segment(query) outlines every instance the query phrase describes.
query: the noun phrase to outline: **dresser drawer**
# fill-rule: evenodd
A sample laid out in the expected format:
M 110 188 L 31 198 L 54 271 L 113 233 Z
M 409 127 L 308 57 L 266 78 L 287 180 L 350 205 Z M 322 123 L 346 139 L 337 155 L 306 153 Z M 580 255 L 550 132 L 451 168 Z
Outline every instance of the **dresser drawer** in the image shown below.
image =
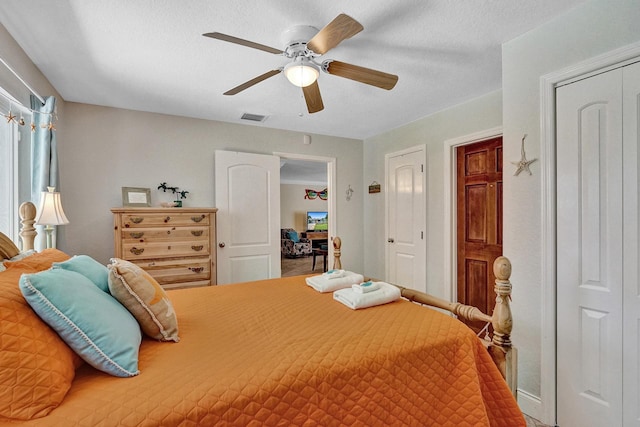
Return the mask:
M 143 242 L 123 243 L 123 259 L 130 260 L 152 258 L 163 258 L 187 256 L 208 256 L 210 252 L 209 241 L 202 240 L 200 241 L 187 241 L 165 242 Z
M 192 282 L 208 280 L 211 278 L 211 266 L 209 258 L 191 258 L 193 259 L 170 260 L 160 260 L 138 261 L 134 262 L 151 275 L 159 284 L 164 285 L 186 282 Z
M 209 241 L 209 231 L 208 227 L 194 226 L 185 226 L 183 227 L 168 227 L 146 228 L 130 228 L 121 230 L 121 236 L 122 242 L 126 244 L 131 243 L 183 241 Z
M 133 213 L 128 213 L 122 214 L 122 224 L 124 229 L 145 227 L 164 226 L 195 226 L 193 225 L 208 226 L 210 223 L 210 214 L 206 213 L 188 213 L 168 212 L 167 214 L 155 213 L 147 213 L 143 214 Z

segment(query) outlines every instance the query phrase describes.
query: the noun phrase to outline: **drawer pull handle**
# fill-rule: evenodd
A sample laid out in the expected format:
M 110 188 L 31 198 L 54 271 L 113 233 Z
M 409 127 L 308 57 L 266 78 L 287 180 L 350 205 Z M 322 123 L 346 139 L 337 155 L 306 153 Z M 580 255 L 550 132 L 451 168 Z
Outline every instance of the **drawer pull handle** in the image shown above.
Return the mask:
M 188 269 L 192 271 L 195 273 L 201 273 L 204 269 L 204 267 L 192 267 Z
M 144 252 L 144 248 L 140 248 L 132 247 L 129 251 L 135 255 L 140 255 Z
M 168 215 L 164 220 L 165 223 L 169 222 L 171 219 L 170 215 L 169 217 Z
M 141 238 L 144 234 L 144 232 L 131 232 L 129 233 L 131 237 L 136 239 Z
M 144 217 L 131 217 L 130 219 L 134 224 L 138 224 L 141 223 L 144 219 Z
M 193 216 L 192 215 L 191 220 L 197 223 L 201 222 L 205 217 L 205 215 L 203 215 L 199 217 L 195 216 Z
M 191 231 L 191 233 L 193 236 L 199 237 L 197 236 L 202 236 L 203 232 L 203 230 L 195 230 Z
M 192 250 L 196 251 L 200 251 L 205 247 L 202 245 L 194 245 L 190 247 L 192 248 Z

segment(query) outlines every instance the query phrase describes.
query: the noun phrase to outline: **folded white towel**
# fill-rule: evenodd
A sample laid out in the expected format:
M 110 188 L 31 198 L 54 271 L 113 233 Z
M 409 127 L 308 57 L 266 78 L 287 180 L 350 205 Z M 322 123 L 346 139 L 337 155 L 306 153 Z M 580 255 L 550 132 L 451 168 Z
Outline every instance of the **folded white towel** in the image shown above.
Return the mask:
M 379 285 L 379 289 L 366 293 L 357 293 L 351 288 L 341 289 L 334 292 L 333 295 L 334 299 L 342 303 L 348 307 L 355 310 L 393 302 L 401 297 L 400 289 L 393 285 L 383 282 L 375 282 Z
M 352 289 L 357 293 L 361 294 L 371 292 L 376 290 L 380 288 L 379 283 L 380 282 L 376 282 L 369 281 L 358 284 L 356 284 L 352 285 Z
M 340 270 L 334 269 L 328 271 L 324 273 L 323 274 L 322 276 L 328 279 L 333 279 L 340 278 L 345 276 L 347 272 L 344 270 Z
M 305 279 L 306 283 L 317 291 L 322 293 L 335 291 L 341 289 L 350 287 L 354 284 L 361 283 L 365 278 L 360 274 L 354 273 L 346 270 L 343 277 L 332 279 L 327 278 L 323 275 L 312 276 Z

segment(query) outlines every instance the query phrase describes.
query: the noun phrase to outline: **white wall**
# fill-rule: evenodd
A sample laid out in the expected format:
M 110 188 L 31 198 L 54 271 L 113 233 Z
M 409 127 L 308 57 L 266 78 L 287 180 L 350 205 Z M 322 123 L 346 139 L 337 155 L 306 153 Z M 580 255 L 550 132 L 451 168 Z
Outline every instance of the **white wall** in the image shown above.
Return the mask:
M 301 185 L 297 184 L 281 184 L 281 228 L 292 228 L 299 232 L 306 231 L 307 223 L 306 211 L 328 211 L 328 200 L 323 200 L 318 197 L 314 199 L 305 199 L 305 189 L 313 189 L 319 191 L 323 190 L 326 186 L 314 184 Z
M 540 158 L 542 152 L 540 102 L 540 77 L 611 50 L 640 40 L 640 2 L 636 0 L 595 0 L 586 3 L 518 38 L 503 45 L 503 120 L 505 165 L 520 158 L 520 139 L 527 133 L 526 148 L 528 158 Z M 542 304 L 544 296 L 541 291 L 543 285 L 542 256 L 542 190 L 541 161 L 530 166 L 534 176 L 522 174 L 515 178 L 505 167 L 504 182 L 504 252 L 509 255 L 513 264 L 513 286 L 514 342 L 519 348 L 519 386 L 531 399 L 534 405 L 536 398 L 542 398 L 538 417 L 549 424 L 554 420 L 546 418 L 554 404 L 549 395 L 545 395 L 541 386 Z
M 171 185 L 190 191 L 184 206 L 214 206 L 214 151 L 224 149 L 267 154 L 279 152 L 324 156 L 329 155 L 337 157 L 337 194 L 342 194 L 349 184 L 362 187 L 362 141 L 313 134 L 311 145 L 303 145 L 303 134 L 254 126 L 240 125 L 133 111 L 67 102 L 65 137 L 59 140 L 60 169 L 65 211 L 71 223 L 62 229 L 59 247 L 72 254 L 88 254 L 105 263 L 113 254 L 113 229 L 111 207 L 121 206 L 121 186 L 151 188 L 152 204 L 158 205 L 161 200 L 168 200 L 169 196 L 156 189 L 159 183 L 165 181 Z M 343 197 L 337 197 L 337 233 L 343 240 L 342 261 L 358 272 L 363 269 L 362 230 L 362 198 L 354 196 L 348 203 Z
M 385 245 L 386 241 L 384 220 L 385 198 L 385 155 L 406 148 L 424 144 L 427 148 L 426 182 L 427 242 L 427 292 L 442 297 L 445 293 L 444 288 L 450 286 L 449 278 L 444 278 L 444 172 L 443 164 L 444 152 L 444 142 L 449 139 L 500 126 L 502 121 L 502 94 L 499 90 L 447 109 L 381 135 L 365 140 L 364 153 L 364 222 L 365 274 L 374 277 L 385 277 Z M 380 193 L 368 194 L 366 187 L 374 180 L 383 185 Z

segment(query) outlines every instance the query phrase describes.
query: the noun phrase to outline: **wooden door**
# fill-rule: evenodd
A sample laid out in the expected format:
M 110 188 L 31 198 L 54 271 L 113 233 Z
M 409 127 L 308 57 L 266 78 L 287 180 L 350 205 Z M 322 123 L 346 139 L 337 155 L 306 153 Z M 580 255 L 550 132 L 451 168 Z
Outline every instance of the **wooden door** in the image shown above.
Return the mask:
M 426 274 L 425 206 L 424 191 L 424 175 L 425 151 L 420 147 L 403 152 L 387 155 L 386 162 L 386 169 L 388 193 L 387 198 L 387 246 L 386 250 L 387 258 L 386 281 L 427 293 Z
M 623 360 L 622 356 L 623 250 L 623 211 L 622 184 L 623 180 L 622 111 L 622 69 L 617 69 L 556 89 L 557 133 L 557 387 L 558 424 L 562 426 L 622 426 L 622 404 Z
M 217 216 L 218 262 L 218 284 L 224 284 L 278 277 L 281 273 L 280 260 L 280 159 L 275 156 L 217 150 L 215 154 L 215 180 Z
M 462 303 L 478 307 L 485 313 L 491 314 L 496 296 L 494 291 L 495 277 L 493 273 L 493 261 L 502 254 L 502 136 L 491 139 L 457 148 L 457 300 Z M 478 331 L 486 325 L 480 323 L 469 323 L 473 329 Z

